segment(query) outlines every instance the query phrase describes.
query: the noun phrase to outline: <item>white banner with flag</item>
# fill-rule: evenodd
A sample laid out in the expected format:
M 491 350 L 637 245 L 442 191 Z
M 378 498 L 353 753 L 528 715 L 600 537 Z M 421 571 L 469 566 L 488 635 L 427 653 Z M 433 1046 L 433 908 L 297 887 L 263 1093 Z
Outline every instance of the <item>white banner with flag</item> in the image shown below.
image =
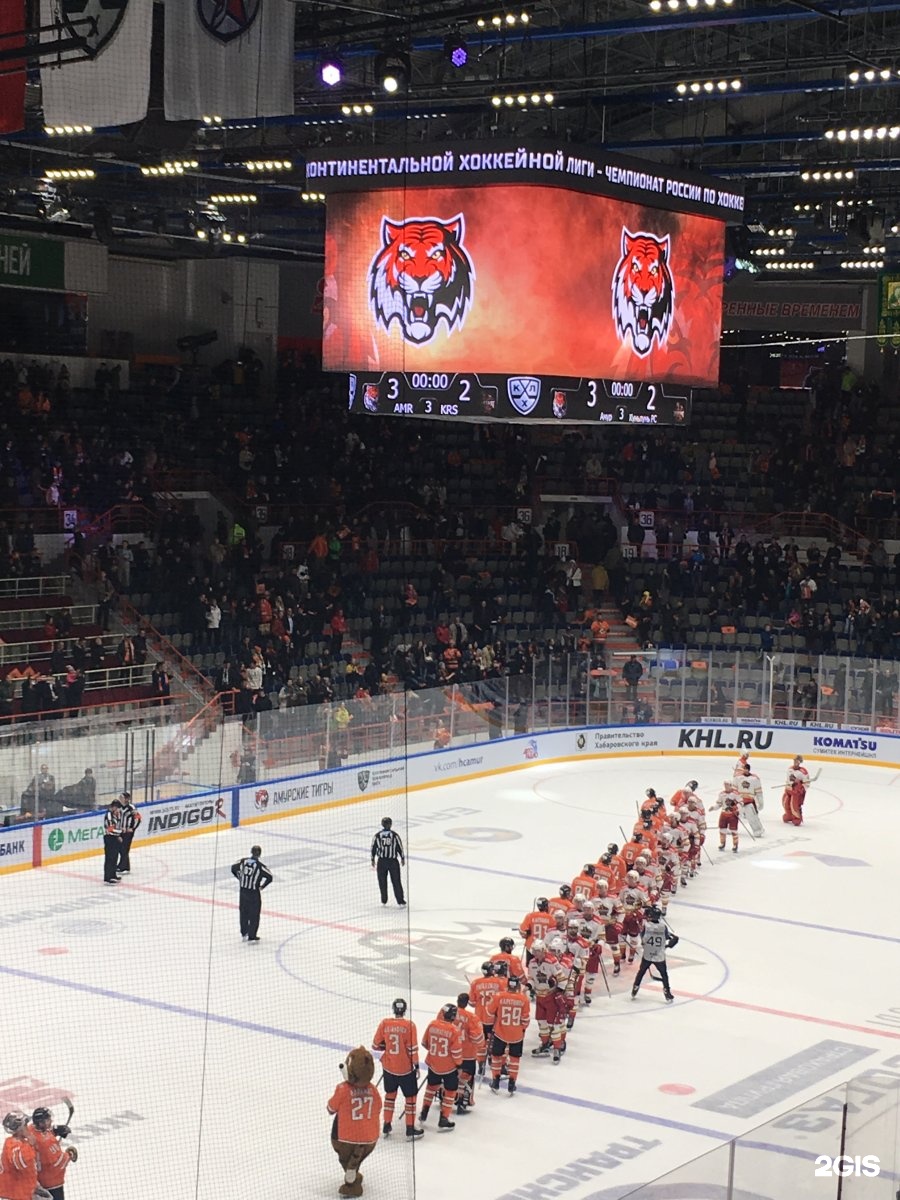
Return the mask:
M 165 16 L 165 115 L 168 120 L 199 120 L 208 115 L 227 119 L 286 115 L 293 112 L 293 53 L 295 4 L 288 0 L 167 0 Z
M 127 124 L 142 120 L 146 116 L 149 98 L 153 0 L 41 0 L 41 25 L 53 27 L 42 35 L 42 40 L 54 42 L 75 36 L 86 37 L 91 57 L 57 64 L 49 58 L 40 67 L 44 121 L 49 126 L 86 125 L 96 127 Z M 65 58 L 73 58 L 70 50 Z

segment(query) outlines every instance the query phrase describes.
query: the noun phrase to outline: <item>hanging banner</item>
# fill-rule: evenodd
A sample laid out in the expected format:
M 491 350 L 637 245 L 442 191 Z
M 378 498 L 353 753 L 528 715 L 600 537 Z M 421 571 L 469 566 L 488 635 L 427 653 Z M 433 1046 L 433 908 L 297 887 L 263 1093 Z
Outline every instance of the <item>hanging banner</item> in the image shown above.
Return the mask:
M 63 290 L 65 286 L 65 242 L 21 235 L 0 233 L 0 286 L 9 286 L 19 288 L 35 288 L 47 290 Z
M 18 63 L 14 60 L 3 63 L 5 73 L 0 76 L 0 133 L 9 133 L 21 130 L 24 126 L 25 75 L 23 60 L 21 72 L 14 70 Z M 0 48 L 5 52 L 14 50 L 24 46 L 25 11 L 25 0 L 4 0 L 0 7 Z
M 55 66 L 51 59 L 40 66 L 45 125 L 51 126 L 85 125 L 99 127 L 134 123 L 146 117 L 149 98 L 153 0 L 41 0 L 41 21 L 43 26 L 58 26 L 44 35 L 44 41 L 55 42 L 62 36 L 85 36 L 86 17 L 94 21 L 88 39 L 91 57 Z
M 293 112 L 293 56 L 295 5 L 288 0 L 167 0 L 165 32 L 165 115 L 167 120 L 199 120 L 206 116 L 233 118 L 286 115 Z
M 893 347 L 900 347 L 900 272 L 884 272 L 879 275 L 878 286 L 878 307 L 877 336 L 878 344 L 883 347 L 889 342 Z

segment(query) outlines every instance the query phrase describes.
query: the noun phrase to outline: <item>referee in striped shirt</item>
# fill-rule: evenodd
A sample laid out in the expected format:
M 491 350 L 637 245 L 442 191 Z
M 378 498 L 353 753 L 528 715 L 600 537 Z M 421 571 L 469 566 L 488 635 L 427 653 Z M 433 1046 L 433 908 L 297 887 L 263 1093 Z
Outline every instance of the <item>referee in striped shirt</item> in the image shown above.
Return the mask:
M 400 867 L 405 864 L 405 855 L 402 840 L 392 829 L 392 818 L 386 817 L 381 820 L 381 830 L 374 836 L 371 849 L 372 868 L 375 869 L 377 859 L 377 875 L 382 905 L 388 904 L 388 878 L 390 878 L 397 904 L 403 908 L 406 904 L 402 883 Z
M 239 905 L 240 926 L 242 938 L 250 942 L 259 942 L 258 931 L 261 912 L 261 891 L 272 883 L 273 875 L 260 860 L 261 846 L 252 846 L 250 856 L 241 859 L 231 866 L 231 872 L 240 884 Z

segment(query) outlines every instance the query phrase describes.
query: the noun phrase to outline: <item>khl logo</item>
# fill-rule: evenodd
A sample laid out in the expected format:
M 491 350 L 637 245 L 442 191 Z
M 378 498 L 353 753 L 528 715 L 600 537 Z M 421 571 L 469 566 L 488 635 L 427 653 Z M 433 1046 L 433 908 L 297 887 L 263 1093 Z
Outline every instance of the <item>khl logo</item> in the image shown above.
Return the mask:
M 507 387 L 508 397 L 513 407 L 523 416 L 527 415 L 535 408 L 539 401 L 541 390 L 541 383 L 538 378 L 522 376 L 510 376 L 507 381 Z

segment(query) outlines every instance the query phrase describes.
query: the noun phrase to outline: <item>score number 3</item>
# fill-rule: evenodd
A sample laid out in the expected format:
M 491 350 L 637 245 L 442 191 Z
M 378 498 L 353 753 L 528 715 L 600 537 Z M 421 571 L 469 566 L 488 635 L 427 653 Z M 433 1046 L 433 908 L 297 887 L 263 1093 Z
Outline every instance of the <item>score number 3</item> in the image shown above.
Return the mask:
M 596 406 L 598 402 L 598 390 L 597 381 L 593 380 L 589 380 L 587 385 L 590 398 L 587 403 L 587 408 L 592 408 Z M 646 407 L 646 411 L 651 412 L 656 412 L 655 403 L 657 391 L 657 387 L 654 383 L 648 385 L 649 396 Z M 621 406 L 617 409 L 617 413 L 624 413 L 625 409 Z M 624 414 L 619 419 L 625 420 Z

